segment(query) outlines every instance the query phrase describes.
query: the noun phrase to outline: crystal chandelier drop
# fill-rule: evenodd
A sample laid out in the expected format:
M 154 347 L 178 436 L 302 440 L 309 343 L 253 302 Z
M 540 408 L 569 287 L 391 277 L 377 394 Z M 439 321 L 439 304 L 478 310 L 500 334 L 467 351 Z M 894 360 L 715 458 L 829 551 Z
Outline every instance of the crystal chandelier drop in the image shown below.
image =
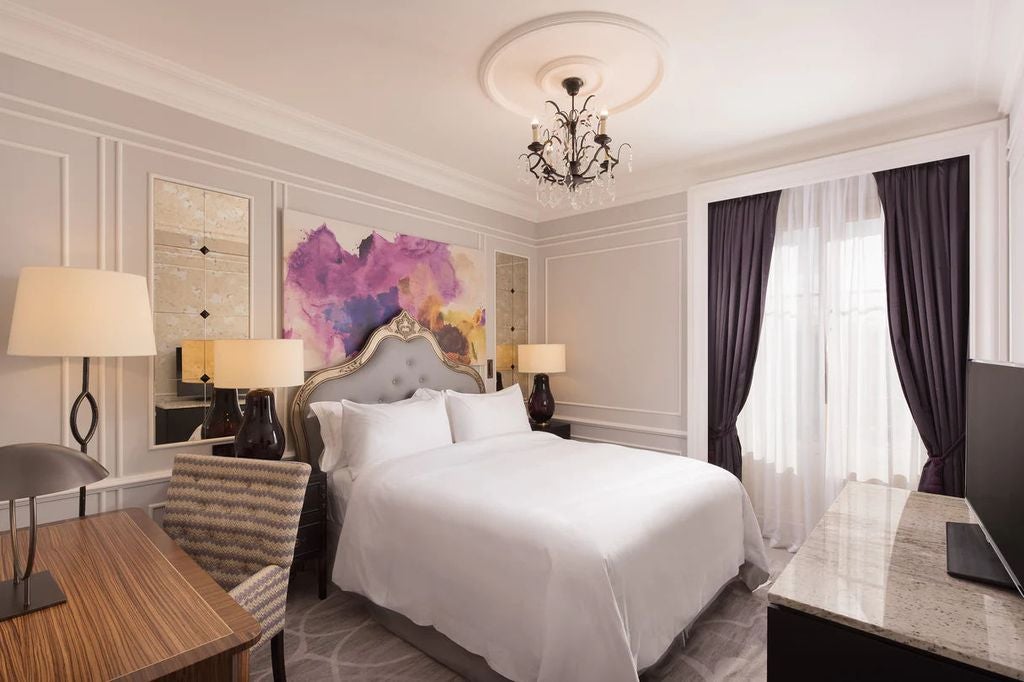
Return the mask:
M 613 154 L 610 144 L 612 139 L 607 133 L 608 113 L 605 109 L 596 115 L 587 108 L 594 95 L 587 96 L 581 108 L 577 109 L 575 99 L 584 84 L 581 78 L 570 77 L 561 82 L 571 100 L 569 111 L 564 111 L 552 100 L 547 101 L 555 110 L 549 127 L 542 130 L 538 119 L 531 121 L 532 141 L 527 147 L 528 153 L 520 154 L 521 178 L 524 183 L 535 183 L 537 200 L 546 207 L 558 207 L 567 197 L 572 208 L 577 209 L 597 203 L 601 205 L 615 200 L 615 170 L 625 149 L 627 170 L 632 173 L 632 151 L 629 143 L 622 143 Z

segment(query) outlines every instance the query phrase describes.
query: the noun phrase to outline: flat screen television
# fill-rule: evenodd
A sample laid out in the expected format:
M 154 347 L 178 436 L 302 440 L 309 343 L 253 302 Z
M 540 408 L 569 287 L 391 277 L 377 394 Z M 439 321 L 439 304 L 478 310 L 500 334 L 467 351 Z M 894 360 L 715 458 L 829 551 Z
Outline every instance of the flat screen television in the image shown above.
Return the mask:
M 968 361 L 967 376 L 966 470 L 965 487 L 966 498 L 980 524 L 949 524 L 961 528 L 947 529 L 947 549 L 948 569 L 951 574 L 1013 588 L 1024 596 L 1024 428 L 1024 365 L 975 361 Z M 975 537 L 973 550 L 970 535 Z

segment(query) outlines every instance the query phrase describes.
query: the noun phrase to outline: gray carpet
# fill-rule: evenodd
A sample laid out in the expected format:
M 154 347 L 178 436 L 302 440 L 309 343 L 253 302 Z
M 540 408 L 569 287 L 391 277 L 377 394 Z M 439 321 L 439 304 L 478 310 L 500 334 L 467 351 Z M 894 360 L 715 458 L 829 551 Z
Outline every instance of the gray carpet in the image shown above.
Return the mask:
M 285 641 L 287 674 L 290 682 L 351 680 L 365 682 L 402 681 L 454 681 L 462 678 L 377 625 L 360 603 L 331 586 L 328 599 L 317 600 L 313 571 L 309 570 L 294 575 L 289 593 Z M 658 668 L 643 675 L 644 682 L 664 682 L 738 680 L 764 680 L 766 676 L 766 637 L 765 586 L 751 594 L 738 582 L 731 584 L 696 623 L 685 646 L 674 646 Z M 252 654 L 252 677 L 255 682 L 271 682 L 269 645 Z M 783 550 L 768 550 L 773 578 L 777 576 L 791 556 Z

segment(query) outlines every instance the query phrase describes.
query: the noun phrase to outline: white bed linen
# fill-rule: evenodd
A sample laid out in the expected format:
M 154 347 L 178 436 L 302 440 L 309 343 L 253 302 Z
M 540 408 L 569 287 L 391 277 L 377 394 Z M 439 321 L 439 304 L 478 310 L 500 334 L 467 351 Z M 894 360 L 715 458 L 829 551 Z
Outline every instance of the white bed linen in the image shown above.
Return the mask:
M 544 433 L 506 435 L 452 445 L 390 461 L 365 471 L 351 492 L 333 574 L 334 582 L 420 624 L 432 626 L 466 649 L 483 656 L 494 670 L 513 680 L 618 682 L 638 679 L 637 671 L 655 663 L 669 645 L 743 565 L 754 584 L 767 578 L 767 562 L 760 532 L 744 489 L 733 475 L 717 467 L 688 458 L 610 445 L 569 441 Z
M 351 497 L 354 480 L 351 470 L 347 467 L 341 467 L 328 474 L 328 486 L 330 506 L 330 518 L 340 525 L 343 521 L 346 508 Z

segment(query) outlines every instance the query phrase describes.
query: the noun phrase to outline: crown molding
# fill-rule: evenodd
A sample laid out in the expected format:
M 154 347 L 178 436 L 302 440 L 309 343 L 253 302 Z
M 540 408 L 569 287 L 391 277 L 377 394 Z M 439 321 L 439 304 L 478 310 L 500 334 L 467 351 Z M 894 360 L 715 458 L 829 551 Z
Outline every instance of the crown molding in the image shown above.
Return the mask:
M 647 183 L 641 182 L 629 189 L 617 189 L 616 199 L 612 202 L 583 207 L 576 209 L 566 206 L 555 208 L 545 208 L 541 207 L 535 220 L 538 225 L 560 219 L 609 209 L 673 195 L 685 195 L 690 185 L 700 181 L 701 177 L 693 172 L 688 164 L 681 164 L 677 166 L 664 166 L 656 169 L 660 180 L 656 183 Z M 653 174 L 652 170 L 644 174 Z
M 134 94 L 217 122 L 337 160 L 438 193 L 533 222 L 537 219 L 538 207 L 529 196 L 386 143 L 203 74 L 176 63 L 7 0 L 0 0 L 0 52 Z

